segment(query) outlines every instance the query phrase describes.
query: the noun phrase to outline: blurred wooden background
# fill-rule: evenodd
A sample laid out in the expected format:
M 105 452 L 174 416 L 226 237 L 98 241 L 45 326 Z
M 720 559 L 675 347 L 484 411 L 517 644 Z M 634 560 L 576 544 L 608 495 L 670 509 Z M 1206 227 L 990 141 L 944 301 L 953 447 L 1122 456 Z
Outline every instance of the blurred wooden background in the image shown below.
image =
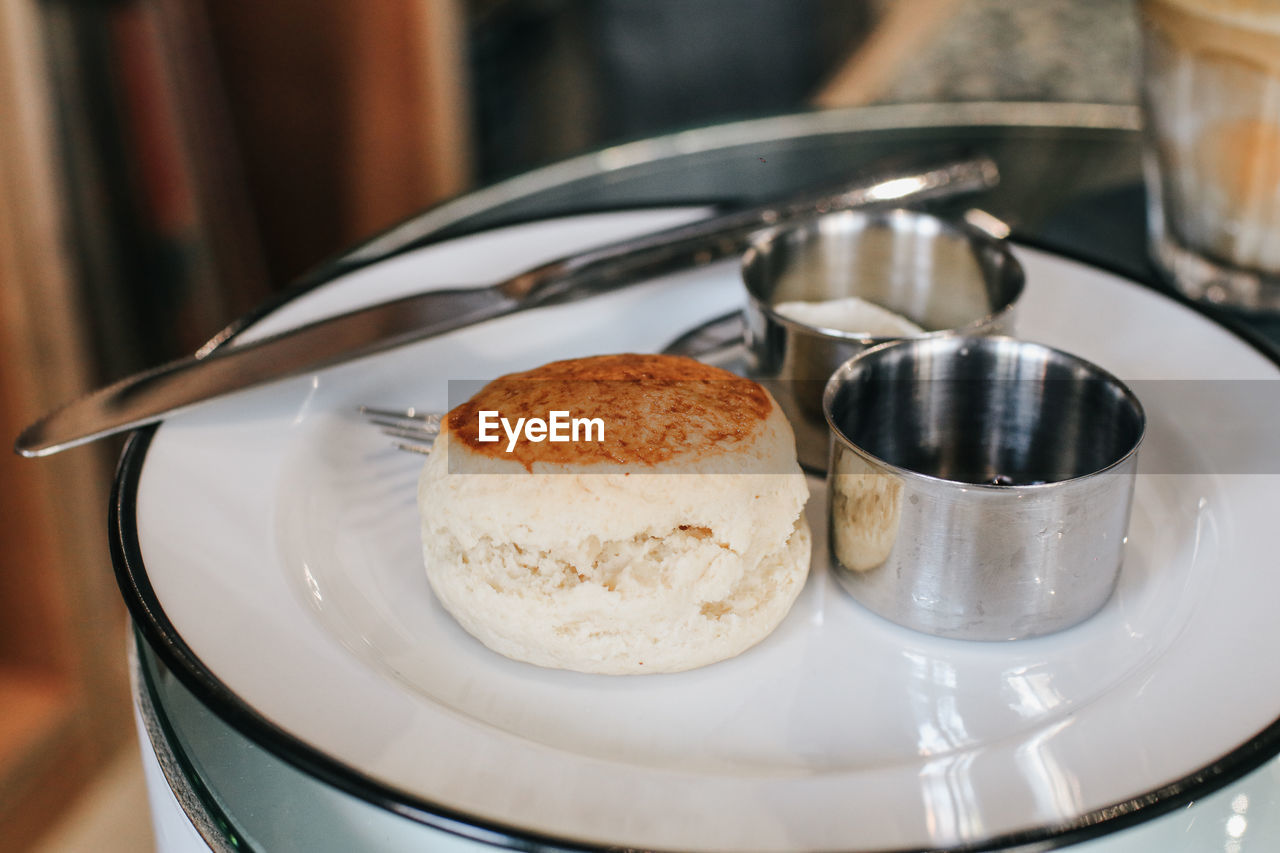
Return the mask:
M 131 732 L 124 666 L 124 613 L 112 581 L 104 534 L 110 450 L 103 446 L 38 465 L 8 453 L 0 454 L 0 711 L 0 848 L 21 850 Z M 73 270 L 57 153 L 55 119 L 47 88 L 39 20 L 26 2 L 3 0 L 0 4 L 0 243 L 0 425 L 8 438 L 47 408 L 88 388 L 94 376 L 86 307 Z
M 460 6 L 452 0 L 404 2 L 133 0 L 109 3 L 0 0 L 0 432 L 10 440 L 38 415 L 112 378 L 192 351 L 227 323 L 330 253 L 470 184 Z M 0 452 L 0 843 L 0 851 L 25 850 L 132 737 L 125 656 L 127 624 L 107 551 L 106 519 L 112 464 L 121 444 L 111 441 L 35 462 Z

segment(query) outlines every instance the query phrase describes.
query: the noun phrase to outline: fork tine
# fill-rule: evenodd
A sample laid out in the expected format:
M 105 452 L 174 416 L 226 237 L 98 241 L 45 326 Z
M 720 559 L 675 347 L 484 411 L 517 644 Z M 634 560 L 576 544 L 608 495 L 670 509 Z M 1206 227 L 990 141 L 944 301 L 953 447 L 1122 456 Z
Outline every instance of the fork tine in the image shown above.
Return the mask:
M 401 442 L 396 442 L 394 445 L 396 449 L 422 455 L 430 455 L 432 450 L 430 446 L 418 445 Z
M 392 424 L 379 423 L 375 421 L 374 423 L 379 426 L 384 434 L 392 437 L 411 441 L 430 442 L 438 435 L 439 429 L 407 427 L 403 427 Z
M 441 417 L 438 413 L 420 413 L 412 408 L 401 411 L 384 409 L 366 406 L 359 406 L 360 412 L 374 423 L 384 423 L 411 428 L 419 428 L 438 429 Z
M 376 416 L 399 419 L 426 419 L 430 415 L 427 413 L 418 413 L 415 407 L 411 407 L 405 410 L 395 409 L 396 410 L 360 405 L 358 408 L 361 413 L 371 416 Z

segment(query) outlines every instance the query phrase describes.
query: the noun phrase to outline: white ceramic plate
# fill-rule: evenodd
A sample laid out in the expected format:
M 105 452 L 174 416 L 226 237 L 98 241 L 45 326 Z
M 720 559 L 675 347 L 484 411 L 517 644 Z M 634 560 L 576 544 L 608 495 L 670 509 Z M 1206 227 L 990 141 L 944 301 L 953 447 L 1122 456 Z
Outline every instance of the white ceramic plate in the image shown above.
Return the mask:
M 1152 400 L 1126 560 L 1118 591 L 1102 612 L 1076 629 L 1030 642 L 985 644 L 933 639 L 884 622 L 855 605 L 824 573 L 825 547 L 817 542 L 813 575 L 791 614 L 772 637 L 736 659 L 677 676 L 601 677 L 538 669 L 493 655 L 458 628 L 433 599 L 421 568 L 414 491 L 420 459 L 394 450 L 354 413 L 358 403 L 442 409 L 450 380 L 487 378 L 565 356 L 655 350 L 689 327 L 741 304 L 734 264 L 720 264 L 588 301 L 507 318 L 313 376 L 237 395 L 169 420 L 128 452 L 119 497 L 119 570 L 136 619 L 181 678 L 234 725 L 293 762 L 376 803 L 477 838 L 677 849 L 911 849 L 1061 839 L 1166 809 L 1248 769 L 1276 750 L 1280 695 L 1280 580 L 1273 541 L 1280 477 L 1225 469 L 1200 438 L 1233 412 L 1178 411 L 1177 393 Z M 1058 257 L 1020 248 L 1030 283 L 1018 319 L 1019 335 L 1073 351 L 1130 380 L 1276 380 L 1280 369 L 1254 348 L 1198 314 L 1138 285 Z M 698 212 L 669 210 L 622 213 L 534 223 L 423 249 L 342 278 L 292 302 L 252 327 L 246 339 L 330 313 L 432 286 L 482 283 L 576 248 L 672 224 Z M 821 532 L 821 491 L 816 480 L 810 518 Z

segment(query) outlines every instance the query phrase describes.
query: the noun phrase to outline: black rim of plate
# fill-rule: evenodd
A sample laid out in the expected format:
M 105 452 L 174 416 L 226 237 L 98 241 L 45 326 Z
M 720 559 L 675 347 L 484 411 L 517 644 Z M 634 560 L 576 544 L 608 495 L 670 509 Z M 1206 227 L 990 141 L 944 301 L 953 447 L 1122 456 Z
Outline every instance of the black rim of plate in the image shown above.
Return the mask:
M 135 431 L 128 439 L 116 471 L 109 511 L 110 552 L 118 584 L 139 633 L 164 664 L 189 691 L 232 728 L 266 750 L 313 777 L 359 799 L 425 826 L 486 844 L 521 850 L 588 850 L 619 849 L 614 845 L 556 837 L 465 813 L 397 789 L 332 758 L 261 716 L 208 670 L 166 616 L 149 581 L 137 534 L 136 498 L 147 451 L 159 424 Z M 1280 722 L 1280 717 L 1222 757 L 1182 777 L 1127 799 L 1084 813 L 1065 823 L 1018 831 L 967 844 L 942 848 L 896 848 L 878 853 L 976 853 L 1032 847 L 1042 851 L 1076 844 L 1141 824 L 1203 798 L 1251 772 L 1280 753 Z M 1223 327 L 1280 368 L 1280 352 L 1270 341 L 1236 320 L 1130 274 L 1035 240 L 1023 239 L 1014 234 L 1013 242 L 1091 266 L 1169 298 L 1214 324 Z M 291 300 L 350 270 L 331 263 L 296 287 L 235 322 L 220 338 L 227 339 Z M 464 234 L 450 233 L 448 240 Z

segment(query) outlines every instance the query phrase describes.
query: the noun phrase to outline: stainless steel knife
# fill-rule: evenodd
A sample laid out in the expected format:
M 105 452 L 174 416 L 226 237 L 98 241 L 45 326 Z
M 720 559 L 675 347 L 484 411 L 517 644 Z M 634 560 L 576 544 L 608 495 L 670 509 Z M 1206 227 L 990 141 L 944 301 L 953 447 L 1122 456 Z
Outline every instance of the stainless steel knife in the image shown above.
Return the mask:
M 819 212 L 874 206 L 896 206 L 938 197 L 988 189 L 999 181 L 995 162 L 980 156 L 946 161 L 930 167 L 888 172 L 858 179 L 845 186 L 776 203 L 699 220 L 692 223 L 595 248 L 546 263 L 484 288 L 433 290 L 341 314 L 242 345 L 226 346 L 217 338 L 197 354 L 121 380 L 61 407 L 26 428 L 15 441 L 15 452 L 28 457 L 46 456 L 101 438 L 152 423 L 185 408 L 233 392 L 332 366 L 473 324 L 536 307 L 564 303 L 625 287 L 670 271 L 705 264 L 744 250 L 751 235 L 762 229 Z

